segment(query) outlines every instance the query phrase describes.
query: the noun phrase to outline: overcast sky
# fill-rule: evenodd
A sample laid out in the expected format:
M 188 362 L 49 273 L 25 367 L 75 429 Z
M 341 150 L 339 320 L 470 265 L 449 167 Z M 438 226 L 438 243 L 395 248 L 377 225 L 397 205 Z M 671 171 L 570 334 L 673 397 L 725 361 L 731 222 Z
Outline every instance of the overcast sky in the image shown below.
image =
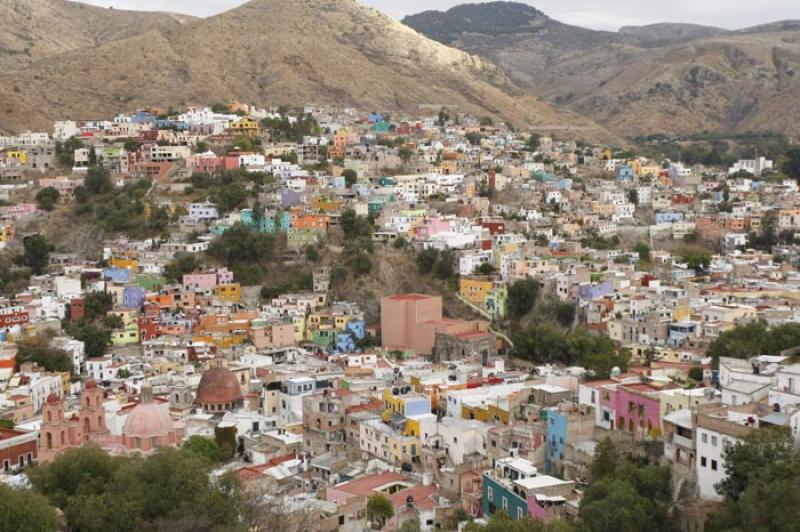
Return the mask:
M 553 18 L 568 23 L 598 29 L 615 30 L 624 25 L 641 25 L 659 22 L 687 22 L 735 29 L 785 19 L 800 19 L 800 0 L 671 0 L 667 2 L 650 0 L 530 0 L 525 2 L 533 5 Z M 201 16 L 209 16 L 243 3 L 243 0 L 81 0 L 87 3 L 103 6 L 113 6 L 118 8 L 171 11 Z M 458 4 L 476 0 L 361 0 L 366 4 L 377 8 L 397 18 L 429 9 L 443 10 Z

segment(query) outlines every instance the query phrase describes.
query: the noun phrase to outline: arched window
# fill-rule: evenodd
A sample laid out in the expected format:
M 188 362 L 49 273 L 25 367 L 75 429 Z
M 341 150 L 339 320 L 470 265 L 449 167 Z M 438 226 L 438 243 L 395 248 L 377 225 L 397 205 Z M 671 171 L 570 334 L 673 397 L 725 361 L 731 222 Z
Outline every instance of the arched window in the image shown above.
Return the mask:
M 48 450 L 52 449 L 52 434 L 49 432 L 47 432 L 46 435 L 46 446 Z
M 50 423 L 52 422 L 52 413 L 53 412 L 49 411 L 47 413 L 47 422 Z
M 97 421 L 97 427 L 98 429 L 103 427 L 103 421 L 101 416 L 98 416 Z
M 60 434 L 60 441 L 63 446 L 66 443 L 65 438 L 65 432 L 62 430 Z

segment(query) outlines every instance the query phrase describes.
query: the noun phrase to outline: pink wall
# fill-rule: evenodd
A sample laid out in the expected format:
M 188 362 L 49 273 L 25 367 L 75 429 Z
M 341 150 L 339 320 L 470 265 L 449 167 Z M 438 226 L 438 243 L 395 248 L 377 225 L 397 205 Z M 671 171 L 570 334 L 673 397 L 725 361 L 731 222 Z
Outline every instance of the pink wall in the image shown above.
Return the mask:
M 187 274 L 183 276 L 183 286 L 185 291 L 196 290 L 211 290 L 217 286 L 217 273 L 200 273 L 198 274 Z
M 527 497 L 528 507 L 528 511 L 530 516 L 541 520 L 547 522 L 549 518 L 544 508 L 539 506 L 535 496 L 532 495 Z
M 658 396 L 650 397 L 642 393 L 621 386 L 617 388 L 615 405 L 617 429 L 635 433 L 645 436 L 649 431 L 660 427 L 660 403 Z

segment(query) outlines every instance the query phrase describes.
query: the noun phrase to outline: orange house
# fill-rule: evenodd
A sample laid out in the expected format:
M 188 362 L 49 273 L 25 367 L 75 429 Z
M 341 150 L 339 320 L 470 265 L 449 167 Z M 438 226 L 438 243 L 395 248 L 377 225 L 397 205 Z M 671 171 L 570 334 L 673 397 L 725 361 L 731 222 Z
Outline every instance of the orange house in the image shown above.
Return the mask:
M 327 231 L 330 225 L 330 217 L 326 215 L 312 215 L 298 215 L 292 217 L 292 227 L 295 229 L 309 229 L 321 231 Z
M 167 293 L 150 294 L 146 296 L 146 301 L 152 303 L 159 305 L 160 308 L 165 309 L 172 309 L 176 308 L 175 295 L 172 291 Z

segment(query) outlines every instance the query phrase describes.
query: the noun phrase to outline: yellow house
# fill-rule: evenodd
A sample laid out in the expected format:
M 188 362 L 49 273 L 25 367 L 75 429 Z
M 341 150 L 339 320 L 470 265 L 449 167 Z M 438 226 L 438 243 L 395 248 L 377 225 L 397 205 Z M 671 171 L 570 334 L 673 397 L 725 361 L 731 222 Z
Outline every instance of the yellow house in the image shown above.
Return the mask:
M 126 309 L 120 308 L 118 309 L 112 309 L 108 314 L 119 316 L 123 323 L 123 327 L 127 327 L 133 324 L 137 324 L 138 309 Z
M 214 292 L 217 298 L 223 301 L 234 303 L 239 303 L 241 300 L 241 287 L 239 283 L 232 283 L 230 284 L 222 284 L 215 287 Z
M 255 137 L 259 135 L 261 131 L 261 127 L 258 122 L 247 117 L 242 117 L 242 118 L 231 123 L 230 132 L 235 135 L 244 135 L 250 137 Z
M 5 156 L 10 159 L 16 159 L 19 163 L 23 165 L 27 164 L 27 154 L 23 151 L 8 151 Z
M 691 319 L 691 306 L 677 306 L 672 311 L 672 319 L 675 321 L 683 321 Z
M 497 421 L 503 424 L 507 424 L 510 418 L 508 410 L 496 404 L 477 405 L 473 405 L 462 404 L 462 418 L 470 420 L 473 419 L 489 423 Z
M 642 177 L 642 176 L 655 177 L 659 175 L 662 169 L 657 165 L 649 165 L 645 166 L 641 166 L 639 176 Z
M 325 213 L 333 213 L 338 212 L 341 206 L 340 202 L 331 200 L 325 197 L 315 197 L 312 201 L 311 205 L 312 209 Z
M 459 292 L 462 297 L 471 303 L 477 305 L 484 305 L 486 301 L 487 297 L 493 286 L 493 282 L 489 279 L 485 277 L 461 277 L 459 281 Z
M 212 344 L 212 343 L 221 349 L 227 349 L 237 345 L 241 345 L 247 339 L 247 335 L 229 335 L 202 335 L 196 336 L 192 339 L 194 343 L 201 343 Z
M 129 269 L 133 271 L 137 271 L 138 265 L 138 260 L 134 258 L 118 257 L 112 257 L 110 264 L 112 267 L 119 268 L 125 268 Z
M 458 166 L 457 161 L 453 160 L 446 160 L 441 162 L 439 166 L 439 173 L 446 175 L 449 175 L 458 173 Z
M 292 318 L 294 329 L 295 342 L 302 342 L 305 338 L 306 327 L 306 323 L 305 316 L 293 316 Z

